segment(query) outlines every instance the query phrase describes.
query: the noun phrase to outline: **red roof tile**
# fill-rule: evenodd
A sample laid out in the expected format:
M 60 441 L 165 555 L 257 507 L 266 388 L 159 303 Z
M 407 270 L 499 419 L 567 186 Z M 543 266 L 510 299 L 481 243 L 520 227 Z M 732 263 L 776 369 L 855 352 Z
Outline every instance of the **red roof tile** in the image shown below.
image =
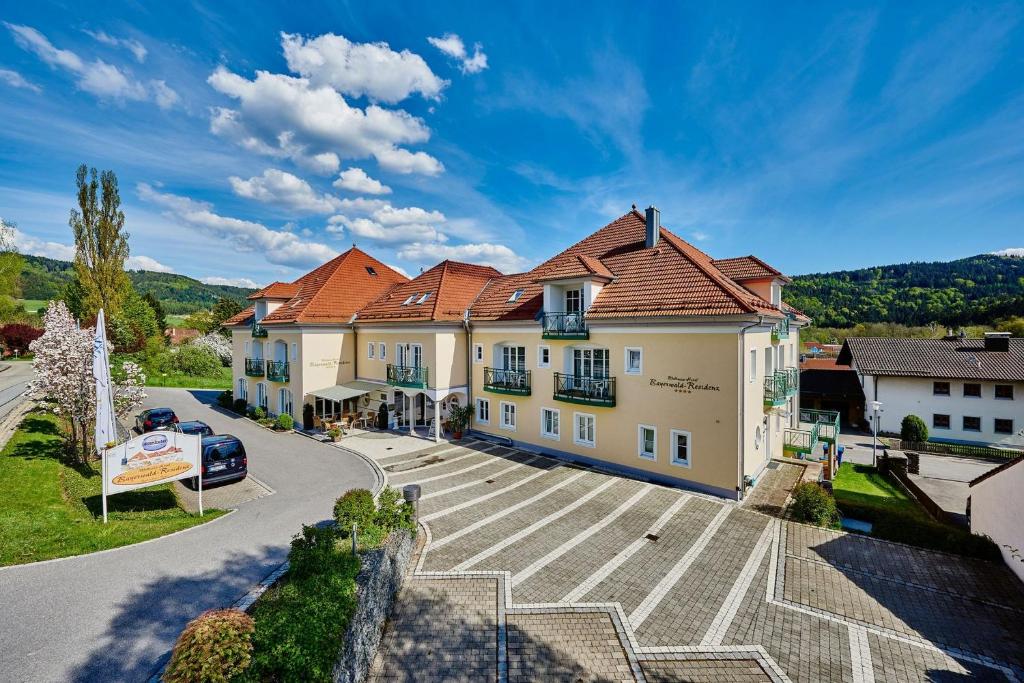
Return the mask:
M 360 310 L 356 319 L 361 322 L 406 321 L 461 321 L 465 311 L 477 297 L 490 280 L 501 277 L 501 273 L 494 268 L 446 260 L 411 280 L 395 287 L 386 294 Z M 419 304 L 425 294 L 429 296 Z
M 750 255 L 746 256 L 712 260 L 714 264 L 724 275 L 737 282 L 742 282 L 746 280 L 765 279 L 781 279 L 788 282 L 790 280 L 780 272 L 755 256 Z
M 250 306 L 228 319 L 222 324 L 225 326 L 234 326 L 248 324 L 254 313 L 254 306 Z
M 352 248 L 295 281 L 297 290 L 291 299 L 263 318 L 262 324 L 305 323 L 348 323 L 357 311 L 397 285 L 409 281 L 406 277 L 356 247 Z
M 276 281 L 246 297 L 250 300 L 254 300 L 262 298 L 283 299 L 287 300 L 295 296 L 298 290 L 298 283 L 288 283 Z

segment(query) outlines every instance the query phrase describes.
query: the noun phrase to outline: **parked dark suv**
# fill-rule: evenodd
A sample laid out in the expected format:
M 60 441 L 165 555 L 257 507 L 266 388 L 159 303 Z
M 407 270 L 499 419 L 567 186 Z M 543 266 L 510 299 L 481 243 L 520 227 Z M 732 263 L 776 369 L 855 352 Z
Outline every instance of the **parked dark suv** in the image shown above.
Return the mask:
M 214 431 L 207 424 L 201 421 L 188 421 L 177 423 L 176 428 L 177 431 L 185 434 L 196 435 L 203 437 L 214 436 Z
M 202 470 L 204 487 L 209 484 L 242 479 L 247 476 L 247 456 L 243 445 L 239 439 L 231 435 L 206 436 L 202 440 Z M 193 477 L 191 481 L 193 489 L 198 488 L 198 478 Z
M 170 408 L 153 408 L 141 412 L 136 418 L 136 428 L 140 434 L 155 431 L 174 431 L 175 425 L 179 422 L 178 418 Z

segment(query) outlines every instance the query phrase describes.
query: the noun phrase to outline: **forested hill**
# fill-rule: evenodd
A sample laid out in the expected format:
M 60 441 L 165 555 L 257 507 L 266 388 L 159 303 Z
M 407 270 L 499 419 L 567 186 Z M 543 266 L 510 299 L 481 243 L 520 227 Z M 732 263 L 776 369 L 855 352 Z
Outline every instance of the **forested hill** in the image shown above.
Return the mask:
M 1024 315 L 1024 258 L 992 255 L 980 255 L 949 262 L 914 263 L 796 276 L 784 289 L 786 301 L 812 317 L 816 326 L 844 327 L 867 322 L 889 322 L 907 325 L 925 325 L 933 323 L 944 325 L 990 324 L 995 320 Z
M 203 308 L 209 308 L 221 297 L 235 299 L 244 303 L 245 297 L 254 290 L 229 286 L 209 285 L 183 275 L 145 271 L 129 271 L 130 279 L 141 294 L 150 293 L 159 300 L 168 313 L 187 313 Z M 26 299 L 48 300 L 60 296 L 73 271 L 71 263 L 38 256 L 24 256 L 24 266 L 21 277 L 22 296 Z

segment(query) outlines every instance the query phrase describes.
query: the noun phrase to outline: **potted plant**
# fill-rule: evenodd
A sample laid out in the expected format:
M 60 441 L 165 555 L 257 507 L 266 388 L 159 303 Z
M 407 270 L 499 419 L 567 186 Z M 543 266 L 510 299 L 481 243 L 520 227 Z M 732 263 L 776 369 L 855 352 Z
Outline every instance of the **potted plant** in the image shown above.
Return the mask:
M 469 408 L 453 405 L 449 412 L 449 420 L 454 438 L 457 440 L 462 439 L 464 431 L 468 425 L 471 416 Z
M 337 427 L 333 427 L 327 431 L 330 441 L 336 442 L 340 441 L 342 434 L 341 430 Z

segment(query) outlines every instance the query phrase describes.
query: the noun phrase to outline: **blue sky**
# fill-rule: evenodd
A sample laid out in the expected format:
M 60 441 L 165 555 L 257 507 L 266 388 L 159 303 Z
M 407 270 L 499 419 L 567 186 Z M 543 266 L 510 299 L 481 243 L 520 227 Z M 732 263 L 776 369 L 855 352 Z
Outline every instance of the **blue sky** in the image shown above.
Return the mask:
M 79 163 L 117 171 L 135 266 L 252 283 L 291 279 L 354 243 L 411 274 L 446 257 L 492 264 L 506 271 L 528 268 L 637 205 L 659 205 L 664 224 L 716 257 L 754 253 L 791 274 L 911 260 L 949 259 L 1024 245 L 1024 5 L 921 3 L 792 4 L 650 4 L 498 3 L 294 3 L 290 6 L 219 2 L 105 4 L 7 4 L 0 19 L 0 216 L 17 223 L 22 251 L 66 258 L 72 240 L 66 217 L 74 202 L 74 172 Z

